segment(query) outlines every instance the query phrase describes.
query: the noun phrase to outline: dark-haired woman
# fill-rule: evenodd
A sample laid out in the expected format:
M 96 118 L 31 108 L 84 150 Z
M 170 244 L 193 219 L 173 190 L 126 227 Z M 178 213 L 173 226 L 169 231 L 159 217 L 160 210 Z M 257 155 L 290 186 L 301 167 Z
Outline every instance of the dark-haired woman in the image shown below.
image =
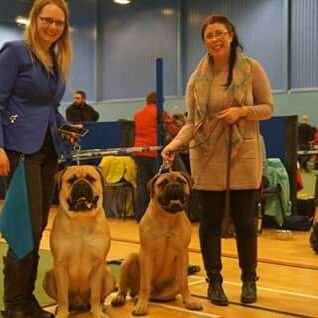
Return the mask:
M 202 27 L 201 34 L 207 53 L 200 61 L 188 82 L 186 94 L 186 102 L 188 115 L 186 124 L 172 142 L 166 146 L 162 153 L 164 161 L 171 162 L 174 158 L 176 151 L 190 142 L 190 152 L 191 170 L 194 181 L 194 188 L 198 190 L 203 209 L 199 232 L 202 256 L 209 284 L 208 289 L 208 297 L 214 305 L 228 306 L 228 299 L 222 287 L 221 236 L 221 226 L 225 203 L 227 164 L 227 155 L 230 147 L 231 151 L 230 169 L 231 175 L 229 184 L 230 192 L 230 211 L 236 230 L 236 239 L 242 283 L 241 302 L 252 303 L 257 300 L 256 286 L 257 250 L 257 236 L 254 219 L 256 194 L 261 184 L 263 156 L 260 138 L 259 121 L 270 118 L 273 111 L 273 102 L 270 84 L 267 75 L 259 62 L 243 54 L 235 28 L 225 15 L 213 15 L 206 18 Z

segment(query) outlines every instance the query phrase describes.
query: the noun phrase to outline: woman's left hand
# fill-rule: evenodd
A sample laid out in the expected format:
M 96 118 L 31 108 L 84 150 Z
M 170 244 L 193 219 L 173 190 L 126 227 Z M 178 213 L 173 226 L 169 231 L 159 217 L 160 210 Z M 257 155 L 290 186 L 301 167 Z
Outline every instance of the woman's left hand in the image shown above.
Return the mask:
M 240 117 L 244 117 L 247 115 L 247 111 L 246 107 L 230 107 L 222 111 L 217 114 L 217 118 L 224 121 L 226 123 L 230 125 L 236 123 Z

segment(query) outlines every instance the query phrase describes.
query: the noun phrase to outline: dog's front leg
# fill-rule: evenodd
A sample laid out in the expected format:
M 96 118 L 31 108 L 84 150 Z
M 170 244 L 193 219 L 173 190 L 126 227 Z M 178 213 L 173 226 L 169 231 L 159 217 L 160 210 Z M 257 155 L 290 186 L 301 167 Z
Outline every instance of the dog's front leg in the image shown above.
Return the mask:
M 177 278 L 179 281 L 180 285 L 180 292 L 183 299 L 183 303 L 184 303 L 187 309 L 194 310 L 202 310 L 203 308 L 201 304 L 192 301 L 191 299 L 190 292 L 188 284 L 188 280 L 187 271 L 189 262 L 188 259 L 188 254 L 186 250 L 185 252 L 180 255 L 177 262 L 180 262 L 179 266 L 175 267 L 183 270 L 178 271 L 177 274 Z
M 56 282 L 57 294 L 57 303 L 58 311 L 56 317 L 57 318 L 68 318 L 69 314 L 69 300 L 68 296 L 69 286 L 69 279 L 67 270 L 67 266 L 65 263 L 61 262 L 56 262 L 54 265 L 54 274 Z
M 107 315 L 103 313 L 102 308 L 101 298 L 102 292 L 102 286 L 104 282 L 104 278 L 106 269 L 105 266 L 104 262 L 99 263 L 95 266 L 94 266 L 92 271 L 91 286 L 91 310 L 93 317 L 94 318 L 108 318 L 108 316 Z
M 148 311 L 148 303 L 151 290 L 151 283 L 153 268 L 153 260 L 149 255 L 149 251 L 144 251 L 142 248 L 139 255 L 140 259 L 140 288 L 138 297 L 138 301 L 136 305 L 133 310 L 132 314 L 136 316 L 140 316 L 147 315 Z

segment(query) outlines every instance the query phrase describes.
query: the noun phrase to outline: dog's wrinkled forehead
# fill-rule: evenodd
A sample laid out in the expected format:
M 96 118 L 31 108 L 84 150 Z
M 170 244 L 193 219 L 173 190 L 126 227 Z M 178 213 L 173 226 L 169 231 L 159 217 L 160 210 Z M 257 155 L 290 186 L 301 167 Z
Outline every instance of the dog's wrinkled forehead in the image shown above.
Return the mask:
M 168 180 L 171 182 L 187 183 L 187 180 L 184 175 L 181 174 L 176 172 L 168 172 L 170 173 L 166 173 L 160 174 L 155 182 L 155 186 L 156 185 L 160 184 L 164 180 Z
M 172 171 L 174 172 L 170 172 L 159 174 L 158 174 L 152 178 L 148 184 L 148 188 L 151 196 L 152 197 L 154 193 L 154 188 L 164 186 L 168 181 L 168 183 L 173 182 L 181 183 L 187 185 L 188 185 L 189 189 L 190 192 L 192 187 L 192 182 L 190 177 L 184 173 L 182 172 L 176 172 Z
M 60 188 L 62 184 L 71 184 L 77 181 L 78 180 L 84 179 L 90 182 L 97 181 L 103 182 L 102 180 L 104 179 L 100 170 L 98 167 L 88 165 L 85 165 L 81 166 L 70 166 L 61 171 L 57 173 L 56 178 L 57 183 Z
M 98 176 L 98 173 L 95 168 L 89 166 L 85 168 L 82 166 L 77 167 L 73 166 L 75 167 L 70 167 L 70 168 L 66 170 L 65 174 L 63 175 L 63 179 L 67 179 L 73 176 L 79 179 L 85 179 L 89 176 Z

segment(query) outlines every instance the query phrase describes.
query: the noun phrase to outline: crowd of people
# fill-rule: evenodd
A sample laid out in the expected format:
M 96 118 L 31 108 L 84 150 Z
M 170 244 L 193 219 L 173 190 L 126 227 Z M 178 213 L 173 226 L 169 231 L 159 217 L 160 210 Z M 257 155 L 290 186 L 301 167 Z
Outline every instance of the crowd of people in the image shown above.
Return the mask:
M 156 92 L 149 92 L 146 97 L 146 105 L 134 113 L 135 133 L 134 146 L 155 146 L 158 142 L 158 124 L 163 124 L 165 146 L 161 154 L 164 166 L 174 165 L 175 169 L 188 171 L 191 175 L 202 206 L 202 212 L 199 233 L 201 251 L 208 284 L 207 296 L 214 305 L 226 306 L 230 303 L 224 291 L 221 255 L 222 223 L 225 213 L 229 213 L 235 225 L 236 241 L 242 280 L 241 301 L 246 304 L 257 302 L 257 234 L 255 224 L 255 208 L 256 196 L 261 184 L 263 169 L 263 158 L 259 122 L 268 119 L 273 115 L 274 106 L 270 82 L 261 63 L 245 54 L 235 27 L 229 19 L 222 15 L 210 15 L 202 22 L 201 37 L 205 52 L 188 80 L 185 97 L 187 112 L 170 115 L 166 112 L 158 114 Z M 66 0 L 36 0 L 32 7 L 23 40 L 7 42 L 0 49 L 0 110 L 1 114 L 0 145 L 0 175 L 4 177 L 7 188 L 22 157 L 25 165 L 31 221 L 34 240 L 34 249 L 20 260 L 10 248 L 4 258 L 4 307 L 2 318 L 47 318 L 55 316 L 42 309 L 34 295 L 34 290 L 39 258 L 39 247 L 43 231 L 47 224 L 49 210 L 55 184 L 54 179 L 63 138 L 74 144 L 74 139 L 60 134 L 57 128 L 64 124 L 75 124 L 99 120 L 99 114 L 94 108 L 86 103 L 86 93 L 80 89 L 74 93 L 74 103 L 66 109 L 66 120 L 58 110 L 63 97 L 72 59 L 68 6 Z M 137 222 L 141 220 L 149 202 L 147 183 L 158 171 L 160 158 L 158 152 L 141 152 L 134 156 L 138 172 L 138 190 L 135 214 Z M 308 150 L 314 144 L 318 144 L 318 132 L 314 133 L 307 116 L 303 116 L 298 132 L 300 150 Z M 180 156 L 180 150 L 186 149 L 191 163 L 188 167 Z M 308 157 L 302 156 L 300 161 L 303 168 L 307 169 Z

